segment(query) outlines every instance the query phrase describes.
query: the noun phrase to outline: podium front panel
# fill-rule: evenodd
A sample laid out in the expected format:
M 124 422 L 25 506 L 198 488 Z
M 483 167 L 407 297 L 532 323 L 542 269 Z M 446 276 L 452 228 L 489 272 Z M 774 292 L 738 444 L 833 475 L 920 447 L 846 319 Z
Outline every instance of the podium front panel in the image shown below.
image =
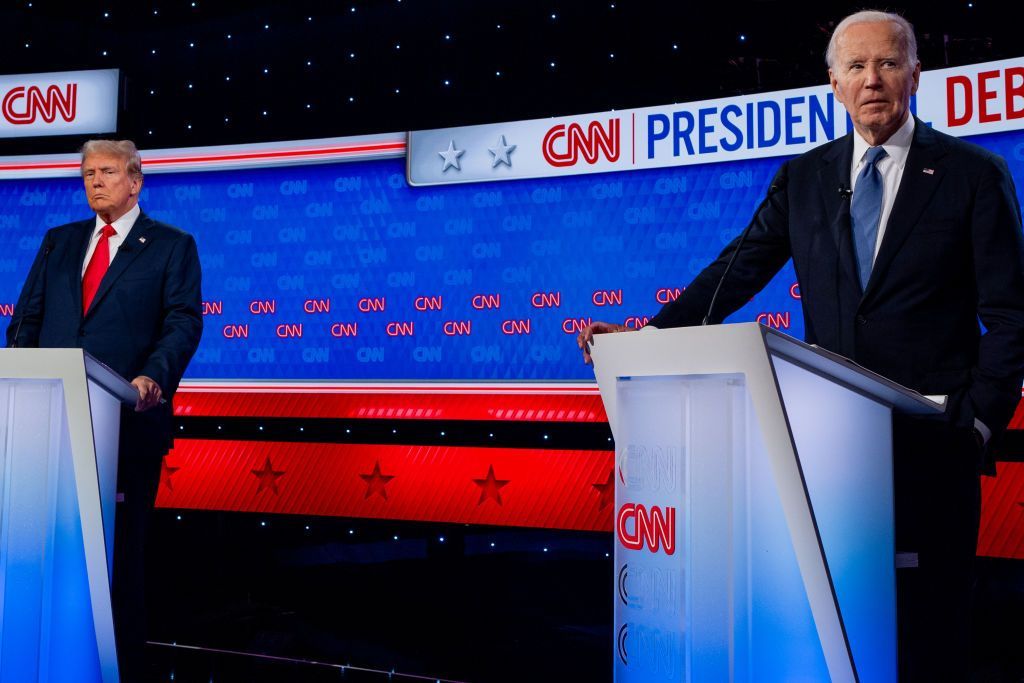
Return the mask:
M 618 378 L 617 388 L 615 608 L 615 677 L 616 683 L 686 681 L 828 681 L 829 674 L 777 489 L 772 483 L 773 471 L 758 428 L 744 375 L 740 373 L 667 377 Z
M 58 491 L 61 467 L 70 468 L 70 462 L 62 463 L 61 453 L 66 427 L 62 408 L 63 393 L 60 381 L 0 380 L 0 414 L 4 416 L 3 438 L 0 442 L 0 466 L 3 472 L 0 505 L 0 595 L 3 599 L 0 609 L 0 680 L 24 681 L 47 680 L 48 638 L 51 614 L 39 606 L 48 604 L 53 589 L 52 574 L 54 555 L 58 540 L 51 531 L 56 524 Z
M 109 559 L 112 549 L 120 406 L 120 392 L 111 390 L 110 371 L 98 366 L 96 376 L 87 373 L 84 352 L 74 349 L 0 349 L 0 681 L 74 681 L 78 683 L 113 683 L 119 680 L 109 596 Z

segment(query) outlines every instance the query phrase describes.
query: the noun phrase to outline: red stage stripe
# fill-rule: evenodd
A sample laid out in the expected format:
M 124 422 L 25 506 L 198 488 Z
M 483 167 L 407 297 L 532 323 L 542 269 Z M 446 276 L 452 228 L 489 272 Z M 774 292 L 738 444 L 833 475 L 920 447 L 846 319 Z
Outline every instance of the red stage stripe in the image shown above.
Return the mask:
M 1015 413 L 1008 426 L 1009 429 L 1024 429 L 1024 399 L 1018 405 L 1015 411 Z
M 977 554 L 985 556 L 1024 559 L 1024 463 L 1012 462 L 999 462 L 997 477 L 982 477 L 982 513 Z
M 269 390 L 247 391 L 243 390 L 201 391 L 184 388 L 176 394 L 174 401 L 175 415 L 182 417 L 246 417 L 453 420 L 574 422 L 595 423 L 608 422 L 599 394 L 565 394 L 553 393 L 537 394 L 395 393 L 377 393 Z
M 464 523 L 590 531 L 612 531 L 612 497 L 600 495 L 612 469 L 612 452 L 458 447 L 319 444 L 196 440 L 178 439 L 174 450 L 167 456 L 156 506 L 163 508 L 236 511 L 452 523 Z M 983 507 L 977 555 L 1024 559 L 1024 463 L 999 463 L 999 477 L 982 479 Z
M 462 447 L 356 445 L 193 440 L 181 439 L 166 457 L 156 507 L 475 524 L 611 532 L 614 498 L 602 495 L 599 486 L 608 483 L 614 460 L 612 452 Z

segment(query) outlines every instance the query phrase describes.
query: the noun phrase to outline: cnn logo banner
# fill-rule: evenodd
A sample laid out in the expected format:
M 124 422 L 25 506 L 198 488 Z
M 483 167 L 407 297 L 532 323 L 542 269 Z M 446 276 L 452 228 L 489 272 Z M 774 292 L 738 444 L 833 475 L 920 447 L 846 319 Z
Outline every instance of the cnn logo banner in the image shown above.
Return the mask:
M 737 161 L 799 154 L 850 132 L 853 123 L 827 84 L 775 92 L 554 119 L 544 119 L 410 132 L 408 147 L 407 175 L 411 186 L 559 176 Z M 925 124 L 959 137 L 1024 129 L 1024 57 L 921 73 L 918 95 L 911 99 L 910 108 Z
M 117 131 L 119 73 L 117 69 L 74 71 L 0 76 L 0 137 L 25 137 L 101 133 Z

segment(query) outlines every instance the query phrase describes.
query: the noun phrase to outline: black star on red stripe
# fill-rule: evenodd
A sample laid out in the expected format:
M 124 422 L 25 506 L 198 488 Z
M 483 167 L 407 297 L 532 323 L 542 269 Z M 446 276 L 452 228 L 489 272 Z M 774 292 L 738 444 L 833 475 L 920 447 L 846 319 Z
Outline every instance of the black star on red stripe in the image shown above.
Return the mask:
M 285 473 L 284 471 L 277 471 L 273 469 L 269 456 L 266 457 L 265 463 L 262 469 L 255 469 L 251 470 L 252 474 L 256 476 L 259 480 L 259 484 L 257 494 L 268 488 L 276 495 L 278 494 L 277 479 Z
M 394 475 L 383 475 L 381 471 L 379 460 L 376 461 L 372 472 L 368 474 L 360 474 L 359 476 L 367 482 L 367 489 L 363 499 L 371 497 L 374 493 L 378 493 L 387 501 L 387 495 L 386 486 L 388 482 L 394 478 Z
M 165 486 L 169 490 L 173 490 L 172 477 L 181 467 L 170 467 L 167 461 L 168 456 L 166 455 L 162 458 L 159 486 Z
M 487 499 L 492 498 L 500 505 L 504 505 L 499 491 L 511 481 L 509 480 L 498 480 L 495 476 L 493 465 L 490 464 L 486 478 L 482 479 L 473 479 L 474 483 L 481 487 L 481 494 L 477 505 L 483 504 Z
M 603 483 L 593 483 L 592 485 L 600 494 L 599 509 L 603 509 L 608 505 L 614 502 L 615 486 L 615 469 L 613 468 L 608 474 L 606 481 Z

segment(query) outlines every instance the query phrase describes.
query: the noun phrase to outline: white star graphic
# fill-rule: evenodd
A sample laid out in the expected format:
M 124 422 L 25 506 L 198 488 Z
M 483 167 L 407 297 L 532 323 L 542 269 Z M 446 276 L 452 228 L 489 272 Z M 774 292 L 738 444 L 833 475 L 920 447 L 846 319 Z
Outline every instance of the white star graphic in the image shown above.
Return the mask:
M 442 173 L 446 172 L 450 167 L 454 167 L 457 171 L 461 170 L 459 158 L 466 150 L 456 150 L 453 139 L 451 139 L 447 150 L 443 152 L 438 153 L 444 161 Z
M 493 157 L 492 162 L 492 168 L 496 167 L 498 164 L 503 163 L 511 168 L 511 163 L 509 155 L 516 150 L 517 145 L 508 145 L 505 136 L 501 134 L 495 148 L 488 148 Z

